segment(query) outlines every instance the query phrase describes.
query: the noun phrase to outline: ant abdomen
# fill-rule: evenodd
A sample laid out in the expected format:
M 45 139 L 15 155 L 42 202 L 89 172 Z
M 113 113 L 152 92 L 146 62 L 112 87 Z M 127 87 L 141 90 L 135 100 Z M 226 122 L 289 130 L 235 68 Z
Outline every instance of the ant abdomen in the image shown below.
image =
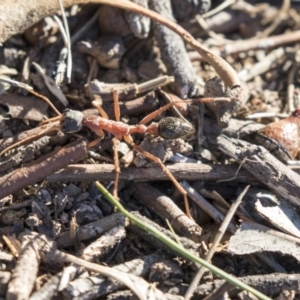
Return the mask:
M 187 138 L 192 136 L 194 134 L 195 130 L 194 126 L 186 121 L 179 118 L 171 117 L 165 117 L 159 121 L 158 126 L 159 134 L 162 138 L 167 139 Z

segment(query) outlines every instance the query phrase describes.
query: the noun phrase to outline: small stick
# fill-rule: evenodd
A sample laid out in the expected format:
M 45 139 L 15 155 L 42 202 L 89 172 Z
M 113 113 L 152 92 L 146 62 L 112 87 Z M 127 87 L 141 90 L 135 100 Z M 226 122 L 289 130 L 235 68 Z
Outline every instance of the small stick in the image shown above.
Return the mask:
M 170 165 L 166 165 L 166 168 L 179 180 L 189 180 L 193 181 L 197 180 L 208 181 L 217 181 L 226 178 L 232 178 L 240 182 L 257 182 L 254 176 L 245 170 L 239 169 L 237 164 L 229 165 L 206 164 L 188 163 L 178 163 Z M 106 181 L 110 181 L 114 179 L 114 164 L 100 164 L 90 165 L 86 164 L 74 165 L 76 164 L 66 167 L 66 168 L 48 176 L 47 180 L 51 182 L 77 182 L 87 180 L 93 181 L 97 180 Z M 162 171 L 160 167 L 140 168 L 134 167 L 123 168 L 120 176 L 120 180 L 145 181 L 168 180 L 167 175 Z
M 99 237 L 102 234 L 106 231 L 111 229 L 119 225 L 126 226 L 126 221 L 123 215 L 119 213 L 116 213 L 103 218 L 98 220 L 84 225 L 77 228 L 77 236 L 80 241 L 84 241 Z M 57 236 L 56 241 L 58 248 L 63 248 L 69 246 L 73 244 L 73 240 L 71 235 L 71 231 L 66 231 L 61 233 Z
M 294 94 L 295 88 L 294 79 L 296 71 L 297 70 L 299 69 L 299 65 L 294 63 L 289 71 L 287 81 L 287 101 L 286 108 L 288 109 L 284 110 L 289 114 L 290 114 L 295 110 L 294 99 Z M 299 49 L 297 52 L 299 53 Z
M 0 76 L 0 82 L 8 83 L 9 84 L 17 87 L 26 89 L 27 90 L 33 90 L 33 88 L 27 84 L 17 81 L 7 78 L 3 77 Z
M 61 292 L 64 288 L 64 286 L 66 279 L 68 282 L 74 279 L 78 274 L 78 267 L 73 265 L 71 265 L 69 266 L 64 267 L 62 271 L 58 273 L 56 273 L 50 277 L 48 277 L 46 282 L 38 289 L 37 289 L 31 294 L 29 299 L 32 300 L 50 299 L 54 299 L 60 291 Z
M 215 54 L 224 57 L 235 54 L 247 52 L 251 50 L 266 50 L 274 48 L 274 49 L 279 47 L 297 43 L 300 41 L 300 30 L 296 30 L 298 31 L 286 32 L 283 34 L 275 36 L 271 36 L 266 38 L 261 38 L 251 39 L 229 43 L 228 42 L 225 46 L 211 49 Z M 195 51 L 189 53 L 190 58 L 192 61 L 203 60 L 199 53 Z
M 245 81 L 249 81 L 252 79 L 256 76 L 266 72 L 275 67 L 275 66 L 279 66 L 285 56 L 285 52 L 284 48 L 279 48 L 272 51 L 261 61 L 257 63 L 247 72 L 244 70 L 240 71 L 239 76 L 240 74 L 241 79 Z
M 121 172 L 119 158 L 118 152 L 118 148 L 120 144 L 120 137 L 117 136 L 112 139 L 113 145 L 114 162 L 115 168 L 115 176 L 113 192 L 114 197 L 118 199 L 118 189 L 119 177 Z M 120 121 L 120 111 L 119 102 L 118 93 L 117 89 L 112 89 L 114 104 L 114 113 L 116 121 Z
M 31 200 L 26 200 L 18 203 L 10 204 L 9 206 L 5 206 L 0 208 L 0 212 L 2 212 L 8 210 L 19 210 L 26 207 L 31 207 L 32 203 L 35 200 L 29 199 Z
M 8 287 L 6 293 L 6 299 L 28 299 L 31 293 L 35 283 L 38 272 L 40 261 L 40 257 L 38 254 L 37 250 L 33 241 L 28 243 L 23 241 L 23 249 L 20 255 L 15 268 L 13 270 L 11 278 L 9 282 Z
M 25 144 L 23 143 L 28 143 L 32 141 L 36 140 L 45 135 L 49 132 L 54 131 L 58 131 L 59 129 L 59 127 L 52 126 L 54 127 L 46 128 L 46 129 L 41 131 L 37 134 L 33 136 L 30 136 L 15 143 L 7 147 L 3 150 L 0 153 L 0 157 L 7 152 L 12 149 L 19 146 Z
M 113 194 L 115 198 L 118 198 L 118 186 L 120 174 L 121 173 L 119 160 L 118 151 L 118 146 L 120 145 L 120 141 L 116 138 L 114 138 L 112 139 L 113 145 L 114 161 L 115 171 L 115 176 L 114 183 Z
M 32 138 L 32 140 L 35 140 L 37 135 L 39 135 L 41 131 L 47 131 L 48 136 L 49 135 L 53 135 L 56 131 L 57 133 L 57 128 L 59 124 L 57 121 L 56 123 L 48 124 L 44 126 L 40 126 L 26 131 L 20 133 L 14 136 L 9 138 L 5 138 L 0 140 L 0 151 L 2 151 L 6 148 L 12 145 L 20 142 L 23 140 L 32 141 L 27 138 Z
M 83 40 L 86 33 L 90 31 L 97 22 L 98 17 L 100 9 L 99 7 L 98 9 L 90 19 L 85 23 L 84 23 L 82 27 L 74 33 L 71 37 L 71 44 L 74 45 L 82 38 Z
M 121 116 L 127 115 L 128 116 L 143 114 L 148 113 L 155 110 L 159 107 L 159 102 L 154 92 L 151 92 L 146 95 L 138 98 L 137 99 L 120 103 L 120 112 Z M 111 105 L 107 104 L 102 104 L 103 108 L 106 112 L 109 118 L 112 119 L 114 116 L 113 108 Z
M 67 70 L 66 74 L 67 82 L 70 83 L 71 81 L 72 63 L 72 62 L 71 41 L 70 36 L 68 23 L 66 18 L 65 11 L 63 5 L 62 0 L 58 0 L 59 5 L 61 12 L 64 26 L 61 28 L 61 32 L 65 31 L 66 39 L 64 39 L 65 47 L 67 50 Z
M 258 113 L 254 113 L 246 116 L 246 119 L 251 120 L 255 119 L 268 118 L 287 118 L 291 115 L 290 114 L 284 113 L 264 112 L 260 112 Z
M 236 0 L 225 0 L 227 1 L 223 1 L 223 3 L 222 3 L 218 6 L 213 9 L 212 9 L 201 16 L 204 18 L 204 19 L 212 16 L 218 13 L 236 2 Z
M 152 287 L 142 278 L 129 273 L 123 272 L 109 267 L 103 266 L 99 264 L 88 262 L 73 255 L 68 254 L 64 252 L 57 250 L 55 243 L 43 235 L 36 235 L 32 234 L 27 237 L 31 240 L 35 241 L 38 246 L 38 249 L 42 259 L 46 262 L 49 261 L 53 261 L 58 262 L 62 264 L 66 263 L 70 263 L 75 264 L 84 268 L 89 271 L 99 273 L 104 276 L 111 278 L 127 286 L 137 295 L 138 299 L 144 300 L 149 299 L 149 293 L 151 294 L 150 298 L 157 299 L 163 299 L 163 294 L 159 290 Z M 145 294 L 144 290 L 145 291 L 151 291 Z
M 135 183 L 133 197 L 148 207 L 163 219 L 168 219 L 174 229 L 179 236 L 184 236 L 194 241 L 199 243 L 201 238 L 201 227 L 195 223 L 192 219 L 187 217 L 182 210 L 180 210 L 176 204 L 168 197 L 154 188 L 148 183 Z
M 112 252 L 113 248 L 122 242 L 123 238 L 124 240 L 126 236 L 126 231 L 124 226 L 120 225 L 116 225 L 116 226 L 112 228 L 107 231 L 101 236 L 88 245 L 81 251 L 80 255 L 82 259 L 93 262 L 99 261 L 104 256 Z
M 44 156 L 30 164 L 22 168 L 16 170 L 0 178 L 0 199 L 1 199 L 26 187 L 44 179 L 48 176 L 61 169 L 67 166 L 70 162 L 79 161 L 87 156 L 87 142 L 82 139 L 81 140 L 71 143 L 61 149 L 52 152 Z

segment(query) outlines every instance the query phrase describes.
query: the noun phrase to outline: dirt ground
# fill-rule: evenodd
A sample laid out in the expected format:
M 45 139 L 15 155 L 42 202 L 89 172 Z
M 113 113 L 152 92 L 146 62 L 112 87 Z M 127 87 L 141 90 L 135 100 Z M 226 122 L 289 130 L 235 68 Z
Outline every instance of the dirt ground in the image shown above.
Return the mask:
M 299 148 L 300 144 L 300 47 L 300 1 L 261 1 L 157 0 L 31 1 L 7 1 L 0 3 L 0 135 L 0 297 L 6 299 L 300 299 L 300 214 Z M 207 262 L 213 264 L 208 270 L 200 267 Z M 116 201 L 123 206 L 117 208 L 111 201 Z

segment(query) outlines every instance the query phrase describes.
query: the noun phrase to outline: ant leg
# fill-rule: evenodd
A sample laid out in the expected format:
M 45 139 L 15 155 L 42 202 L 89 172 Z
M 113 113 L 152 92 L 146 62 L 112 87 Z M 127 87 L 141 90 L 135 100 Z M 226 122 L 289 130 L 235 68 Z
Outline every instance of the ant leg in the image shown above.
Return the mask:
M 187 193 L 178 182 L 176 179 L 159 158 L 144 150 L 139 146 L 135 144 L 131 136 L 129 135 L 124 135 L 124 140 L 132 146 L 135 150 L 159 165 L 165 174 L 166 174 L 176 187 L 183 196 L 185 205 L 186 213 L 189 218 L 192 218 L 188 202 Z
M 116 89 L 112 89 L 113 96 L 114 102 L 114 110 L 116 121 L 119 121 L 120 119 L 120 111 L 118 97 L 118 91 Z M 105 111 L 103 109 L 97 102 L 98 101 L 92 101 L 92 105 L 97 109 L 100 115 L 104 118 L 108 120 L 109 118 Z
M 106 119 L 109 119 L 108 116 L 101 106 L 96 102 L 98 101 L 92 101 L 92 105 L 96 108 L 101 116 Z
M 102 135 L 98 138 L 95 140 L 94 140 L 88 144 L 88 147 L 91 148 L 95 146 L 102 140 L 103 140 L 104 134 L 103 132 L 103 135 Z M 99 130 L 97 133 L 98 135 Z
M 118 91 L 117 89 L 112 89 L 114 104 L 114 112 L 116 120 L 116 121 L 120 121 L 120 108 L 119 104 Z
M 119 176 L 121 171 L 120 168 L 118 153 L 118 147 L 120 143 L 120 141 L 118 138 L 114 137 L 112 140 L 113 144 L 114 161 L 115 171 L 115 176 L 113 192 L 113 196 L 117 199 L 119 199 L 118 194 L 118 190 Z
M 119 176 L 121 171 L 120 166 L 118 152 L 118 148 L 122 137 L 120 136 L 116 136 L 116 137 L 112 139 L 113 145 L 114 160 L 115 170 L 115 178 L 114 183 L 113 194 L 115 198 L 119 199 L 118 194 L 118 190 Z M 114 104 L 114 112 L 116 121 L 120 121 L 120 110 L 119 105 L 118 92 L 116 89 L 112 89 Z
M 101 117 L 102 117 L 108 120 L 109 119 L 108 116 L 104 110 L 97 102 L 98 101 L 92 101 L 92 106 L 96 108 L 98 111 Z M 89 147 L 93 147 L 99 143 L 104 137 L 105 135 L 102 129 L 98 129 L 97 132 L 95 132 L 99 137 L 99 138 L 89 143 Z
M 169 103 L 161 107 L 153 112 L 149 114 L 140 121 L 139 124 L 143 124 L 143 125 L 148 123 L 149 122 L 157 116 L 163 112 L 168 109 L 176 103 L 172 102 L 170 103 Z
M 193 99 L 183 100 L 179 98 L 178 99 L 180 100 L 176 100 L 165 105 L 156 110 L 145 117 L 138 123 L 141 124 L 145 124 L 149 122 L 157 116 L 166 110 L 173 106 L 175 106 L 181 103 L 207 103 L 219 101 L 228 102 L 229 100 L 229 98 L 205 98 Z
M 58 121 L 62 119 L 62 116 L 61 115 L 48 119 L 41 121 L 40 125 L 44 125 L 49 123 L 51 122 Z

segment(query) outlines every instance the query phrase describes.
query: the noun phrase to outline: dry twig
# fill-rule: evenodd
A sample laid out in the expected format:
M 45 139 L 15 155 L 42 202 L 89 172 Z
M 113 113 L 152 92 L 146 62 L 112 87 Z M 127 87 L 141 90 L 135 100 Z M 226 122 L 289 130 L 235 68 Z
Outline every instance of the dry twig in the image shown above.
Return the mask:
M 80 140 L 75 142 L 71 143 L 63 148 L 55 151 L 35 161 L 31 164 L 20 169 L 18 169 L 1 178 L 0 183 L 1 188 L 0 191 L 0 199 L 1 199 L 22 189 L 29 185 L 33 184 L 44 179 L 51 174 L 65 167 L 69 164 L 73 162 L 78 161 L 86 157 L 87 153 L 87 142 L 84 140 Z
M 146 16 L 166 26 L 181 36 L 183 40 L 196 50 L 197 50 L 202 57 L 215 69 L 218 74 L 230 88 L 240 87 L 240 81 L 235 71 L 227 62 L 204 47 L 192 37 L 192 35 L 177 24 L 167 19 L 152 11 L 135 4 L 127 0 L 120 0 L 116 1 L 106 0 L 94 0 L 90 1 L 78 0 L 65 0 L 63 3 L 65 8 L 66 7 L 77 4 L 92 3 L 104 4 L 109 5 L 141 14 Z M 57 1 L 50 1 L 44 0 L 35 2 L 35 0 L 25 4 L 20 1 L 20 3 L 15 3 L 12 6 L 10 1 L 6 0 L 1 5 L 2 14 L 0 20 L 0 28 L 2 28 L 0 42 L 3 42 L 12 35 L 23 31 L 27 28 L 43 18 L 56 12 L 59 8 Z M 18 18 L 16 15 L 15 5 L 19 5 L 18 14 Z M 6 24 L 11 24 L 8 26 L 13 26 L 8 29 Z M 31 20 L 26 17 L 31 15 Z M 12 18 L 14 21 L 10 22 Z

